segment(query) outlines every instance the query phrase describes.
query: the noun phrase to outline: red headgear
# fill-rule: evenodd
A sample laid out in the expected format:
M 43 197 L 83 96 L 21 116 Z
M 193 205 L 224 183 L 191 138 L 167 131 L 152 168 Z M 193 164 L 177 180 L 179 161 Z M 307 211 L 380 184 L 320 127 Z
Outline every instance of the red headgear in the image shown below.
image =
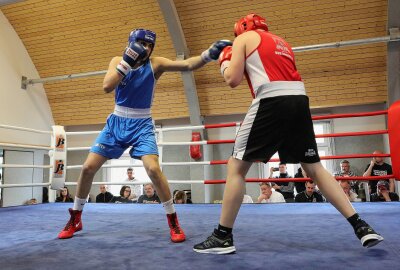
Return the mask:
M 265 18 L 253 13 L 250 14 L 242 18 L 237 22 L 235 23 L 234 30 L 235 37 L 247 31 L 258 29 L 262 29 L 266 31 L 268 31 L 268 27 Z

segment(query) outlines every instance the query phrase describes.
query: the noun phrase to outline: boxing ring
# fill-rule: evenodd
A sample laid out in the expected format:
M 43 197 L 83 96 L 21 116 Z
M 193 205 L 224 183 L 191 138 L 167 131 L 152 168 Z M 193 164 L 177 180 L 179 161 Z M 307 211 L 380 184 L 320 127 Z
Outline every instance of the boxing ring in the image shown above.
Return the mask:
M 357 203 L 353 204 L 357 211 L 381 234 L 385 237 L 385 241 L 370 249 L 363 248 L 354 234 L 351 227 L 331 205 L 326 203 L 312 204 L 246 204 L 242 206 L 234 230 L 236 254 L 223 256 L 199 254 L 192 251 L 192 247 L 204 238 L 218 222 L 221 205 L 211 204 L 176 205 L 176 208 L 187 237 L 185 242 L 177 244 L 170 242 L 168 228 L 164 211 L 160 205 L 118 204 L 86 204 L 83 218 L 84 230 L 67 240 L 60 240 L 56 238 L 60 229 L 65 225 L 67 210 L 73 204 L 46 204 L 0 209 L 0 269 L 168 269 L 277 269 L 397 269 L 400 252 L 400 203 Z
M 233 233 L 238 253 L 225 256 L 199 254 L 192 251 L 192 246 L 205 238 L 218 223 L 221 204 L 188 204 L 175 206 L 182 226 L 188 239 L 184 242 L 177 244 L 170 242 L 165 213 L 160 205 L 134 204 L 86 204 L 82 220 L 84 229 L 69 240 L 57 240 L 57 233 L 63 228 L 68 217 L 67 210 L 73 204 L 66 203 L 58 204 L 54 203 L 0 208 L 0 269 L 191 269 L 375 269 L 396 269 L 399 263 L 400 247 L 400 202 L 382 203 L 352 203 L 355 208 L 386 240 L 370 250 L 361 246 L 350 225 L 329 203 L 247 204 L 242 205 Z M 0 142 L 0 146 L 7 148 L 39 149 L 49 151 L 51 158 L 49 165 L 1 164 L 3 168 L 32 168 L 50 170 L 50 182 L 0 185 L 0 188 L 14 188 L 30 186 L 49 186 L 56 189 L 62 186 L 74 186 L 76 182 L 65 182 L 66 171 L 82 169 L 82 165 L 67 165 L 67 151 L 86 151 L 89 147 L 67 147 L 65 140 L 68 136 L 95 134 L 99 132 L 65 132 L 62 127 L 56 127 L 51 131 L 41 131 L 19 127 L 0 125 L 0 128 L 6 128 L 27 132 L 45 133 L 52 136 L 51 145 L 39 146 Z M 337 179 L 365 181 L 400 177 L 400 145 L 399 102 L 386 111 L 320 116 L 315 116 L 312 120 L 352 117 L 365 117 L 388 114 L 388 130 L 382 130 L 328 134 L 317 134 L 317 138 L 389 134 L 391 154 L 356 154 L 321 156 L 322 160 L 380 157 L 391 157 L 394 173 L 383 177 L 337 177 Z M 292 50 L 296 52 L 378 43 L 399 41 L 398 33 L 391 32 L 389 36 L 298 47 Z M 38 79 L 22 78 L 22 87 L 26 89 L 31 84 L 101 75 L 107 71 L 99 71 Z M 225 166 L 227 160 L 216 160 L 189 162 L 164 162 L 160 156 L 160 166 Z M 231 139 L 188 142 L 159 142 L 159 148 L 174 145 L 200 145 L 234 143 Z M 238 127 L 241 123 L 226 123 L 224 124 L 171 128 L 164 128 L 163 132 L 178 130 L 198 130 L 229 127 Z M 224 179 L 169 180 L 169 183 L 188 183 L 210 185 L 224 184 Z M 248 178 L 246 182 L 268 182 L 272 179 Z M 123 185 L 127 182 L 94 182 L 93 184 Z M 291 178 L 290 181 L 304 181 L 306 178 Z M 104 164 L 103 168 L 118 167 Z M 274 182 L 287 181 L 274 179 Z
M 67 220 L 67 209 L 73 205 L 68 203 L 57 204 L 53 203 L 27 206 L 0 208 L 0 269 L 126 269 L 143 268 L 171 269 L 177 267 L 183 269 L 282 269 L 357 269 L 382 267 L 397 268 L 400 251 L 400 202 L 382 203 L 353 203 L 355 208 L 386 240 L 372 249 L 363 248 L 345 219 L 328 203 L 244 204 L 241 209 L 233 232 L 238 252 L 234 255 L 220 256 L 199 254 L 192 251 L 192 247 L 207 235 L 218 222 L 221 204 L 197 204 L 175 205 L 180 221 L 188 240 L 178 244 L 171 243 L 164 211 L 160 205 L 132 204 L 86 204 L 83 217 L 84 230 L 76 234 L 72 239 L 58 240 L 56 236 Z M 73 182 L 64 182 L 66 170 L 81 169 L 81 165 L 69 166 L 61 153 L 69 151 L 86 150 L 90 147 L 67 147 L 66 137 L 98 132 L 63 132 L 59 126 L 53 132 L 35 131 L 19 127 L 0 126 L 23 131 L 45 132 L 53 136 L 50 146 L 35 146 L 0 143 L 3 147 L 47 149 L 53 157 L 49 165 L 31 165 L 1 164 L 2 168 L 21 168 L 32 167 L 51 170 L 51 181 L 47 183 L 31 184 L 0 185 L 1 189 L 25 186 L 38 186 L 77 185 Z M 388 111 L 317 116 L 312 120 L 352 117 L 365 117 L 388 114 L 388 130 L 379 130 L 315 135 L 321 137 L 363 136 L 381 134 L 389 134 L 391 154 L 359 154 L 324 156 L 320 159 L 333 159 L 379 157 L 392 157 L 394 175 L 375 177 L 337 177 L 337 179 L 365 181 L 385 179 L 399 176 L 399 154 L 396 150 L 400 139 L 399 128 L 400 102 L 396 102 Z M 222 160 L 191 162 L 164 162 L 160 158 L 160 166 L 186 166 L 190 165 L 213 166 L 224 166 L 228 161 Z M 197 145 L 231 143 L 235 140 L 212 140 L 191 142 L 160 142 L 158 146 L 179 145 Z M 237 126 L 241 123 L 226 123 L 214 125 L 168 128 L 163 131 L 211 129 Z M 223 184 L 225 180 L 214 179 L 210 180 L 169 180 L 170 183 Z M 273 179 L 273 182 L 286 181 L 303 181 L 307 178 L 292 178 L 288 179 Z M 272 179 L 250 178 L 246 182 L 270 182 Z M 95 182 L 94 184 L 123 185 L 127 182 Z

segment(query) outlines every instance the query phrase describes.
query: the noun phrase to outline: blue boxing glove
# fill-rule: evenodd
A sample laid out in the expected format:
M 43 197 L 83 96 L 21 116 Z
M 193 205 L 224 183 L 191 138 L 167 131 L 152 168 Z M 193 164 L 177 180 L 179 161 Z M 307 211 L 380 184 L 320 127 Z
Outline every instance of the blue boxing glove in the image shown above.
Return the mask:
M 219 56 L 223 49 L 227 46 L 232 46 L 232 41 L 228 40 L 219 40 L 211 45 L 208 49 L 202 52 L 201 57 L 203 61 L 207 63 L 214 60 L 217 60 Z
M 124 77 L 130 72 L 137 62 L 146 58 L 147 56 L 147 52 L 144 46 L 137 42 L 131 42 L 128 47 L 127 46 L 123 54 L 123 58 L 116 68 L 117 72 L 121 74 Z

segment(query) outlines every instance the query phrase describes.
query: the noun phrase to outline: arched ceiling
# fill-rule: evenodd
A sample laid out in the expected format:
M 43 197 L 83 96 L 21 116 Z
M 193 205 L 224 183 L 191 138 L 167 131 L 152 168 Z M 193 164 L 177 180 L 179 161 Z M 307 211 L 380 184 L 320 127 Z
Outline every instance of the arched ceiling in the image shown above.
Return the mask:
M 122 53 L 129 33 L 133 28 L 147 28 L 157 32 L 157 43 L 153 55 L 176 59 L 176 52 L 158 0 L 96 0 L 92 1 L 70 0 L 28 0 L 4 5 L 0 7 L 24 44 L 42 78 L 53 76 L 105 70 L 111 58 Z M 239 18 L 253 11 L 266 16 L 271 31 L 286 38 L 293 46 L 298 46 L 387 35 L 386 26 L 387 19 L 386 0 L 348 0 L 326 1 L 302 0 L 275 0 L 271 1 L 253 0 L 244 1 L 232 0 L 175 0 L 175 5 L 190 54 L 198 55 L 214 41 L 223 38 L 233 39 L 233 24 Z M 345 49 L 317 51 L 297 54 L 297 63 L 307 87 L 312 106 L 317 107 L 383 102 L 387 100 L 386 85 L 386 48 L 383 43 Z M 102 76 L 43 84 L 56 122 L 62 125 L 81 125 L 103 123 L 113 107 L 113 96 L 102 92 Z M 205 116 L 246 112 L 251 99 L 245 83 L 233 90 L 226 86 L 220 74 L 218 64 L 212 63 L 194 73 L 201 113 Z M 180 73 L 168 73 L 159 80 L 153 108 L 154 119 L 168 119 L 188 116 L 189 110 Z

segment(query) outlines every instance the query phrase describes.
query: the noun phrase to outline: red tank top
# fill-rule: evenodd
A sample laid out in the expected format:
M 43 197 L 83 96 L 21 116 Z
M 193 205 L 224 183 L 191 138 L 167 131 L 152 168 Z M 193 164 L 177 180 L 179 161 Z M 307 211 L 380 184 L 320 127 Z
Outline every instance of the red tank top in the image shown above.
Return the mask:
M 301 90 L 305 93 L 304 86 L 301 77 L 296 68 L 294 54 L 290 45 L 283 39 L 271 33 L 263 31 L 255 31 L 260 35 L 261 39 L 260 43 L 257 48 L 246 57 L 245 70 L 245 75 L 253 97 L 257 97 L 257 92 L 264 91 L 262 92 L 269 91 L 269 95 L 276 96 L 282 95 L 299 94 L 297 90 Z

